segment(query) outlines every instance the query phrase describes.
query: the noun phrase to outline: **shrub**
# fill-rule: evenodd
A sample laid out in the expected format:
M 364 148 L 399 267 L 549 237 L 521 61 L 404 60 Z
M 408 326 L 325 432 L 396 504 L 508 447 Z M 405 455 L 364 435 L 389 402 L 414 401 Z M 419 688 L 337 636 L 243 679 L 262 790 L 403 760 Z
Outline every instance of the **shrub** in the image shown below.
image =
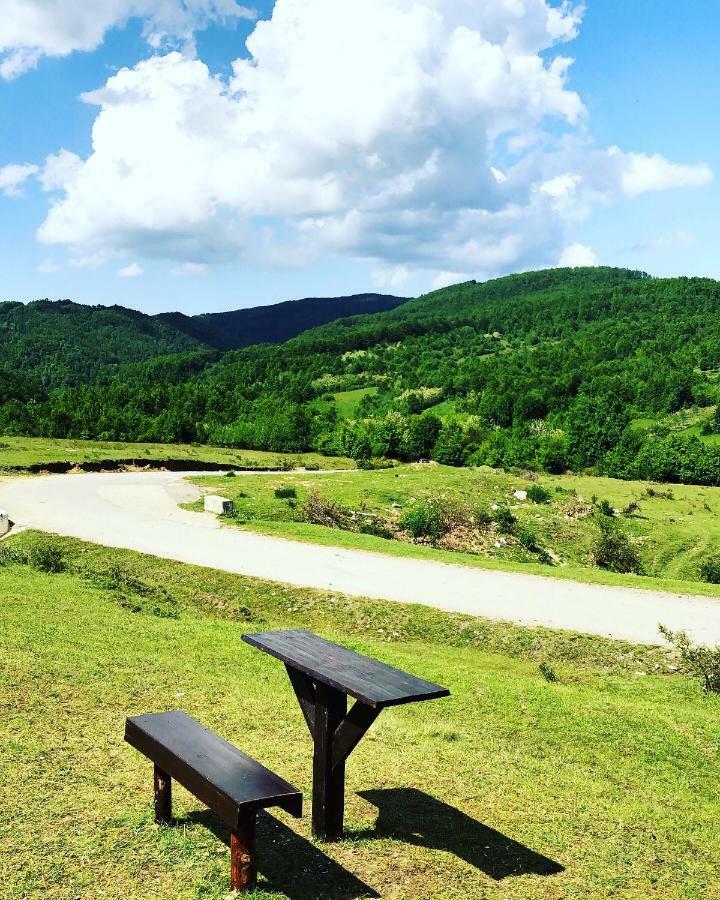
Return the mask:
M 683 667 L 691 674 L 701 679 L 704 693 L 720 693 L 720 646 L 713 649 L 693 643 L 684 631 L 673 632 L 660 624 L 659 629 L 661 634 L 678 650 Z
M 525 527 L 521 529 L 518 535 L 518 541 L 525 549 L 532 553 L 539 552 L 541 548 L 537 541 L 535 534 L 530 528 Z
M 707 582 L 714 584 L 720 584 L 720 556 L 716 555 L 703 560 L 700 566 L 700 574 L 702 579 Z
M 532 484 L 526 489 L 527 497 L 533 502 L 539 504 L 545 504 L 550 502 L 551 498 L 551 494 L 549 490 L 540 484 Z
M 279 499 L 283 499 L 296 498 L 297 494 L 296 488 L 291 486 L 283 486 L 275 488 L 274 492 L 274 496 Z
M 624 508 L 623 513 L 624 517 L 631 517 L 636 513 L 640 513 L 640 507 L 638 503 L 633 500 Z
M 307 523 L 333 528 L 339 528 L 345 530 L 355 530 L 352 511 L 324 497 L 316 492 L 312 492 L 303 505 L 300 512 L 300 518 Z
M 49 542 L 31 547 L 28 556 L 28 560 L 31 566 L 39 571 L 50 574 L 58 574 L 66 571 L 67 565 L 64 551 L 59 545 Z
M 559 681 L 559 679 L 557 675 L 551 666 L 544 661 L 540 663 L 539 668 L 540 673 L 547 682 L 551 683 L 555 683 Z
M 600 516 L 597 521 L 599 529 L 599 534 L 593 549 L 593 561 L 598 567 L 615 572 L 640 574 L 642 570 L 642 563 L 636 550 L 631 543 L 626 533 L 605 516 Z
M 432 500 L 422 500 L 409 507 L 404 513 L 400 520 L 400 527 L 409 533 L 414 539 L 425 538 L 436 540 L 445 533 L 445 529 L 439 503 Z
M 236 477 L 236 472 L 232 470 L 230 470 L 225 473 L 225 477 L 229 478 L 233 478 Z
M 508 507 L 501 507 L 497 510 L 493 512 L 492 518 L 501 533 L 508 534 L 513 534 L 517 520 L 517 519 Z
M 609 517 L 614 517 L 615 513 L 614 509 L 610 503 L 605 498 L 598 503 L 598 509 L 600 513 L 604 516 Z
M 306 462 L 304 467 L 306 471 L 319 471 L 320 467 L 319 463 Z

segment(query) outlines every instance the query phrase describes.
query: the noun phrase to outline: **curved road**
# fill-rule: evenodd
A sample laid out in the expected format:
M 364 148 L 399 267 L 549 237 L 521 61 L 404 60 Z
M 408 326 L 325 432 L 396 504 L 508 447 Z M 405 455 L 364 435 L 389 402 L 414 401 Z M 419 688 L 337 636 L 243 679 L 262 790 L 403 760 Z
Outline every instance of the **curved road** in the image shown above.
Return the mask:
M 659 592 L 585 584 L 531 575 L 490 571 L 463 566 L 306 544 L 223 527 L 215 516 L 184 511 L 177 504 L 198 498 L 200 491 L 185 480 L 183 473 L 140 472 L 136 473 L 80 474 L 0 479 L 0 508 L 6 509 L 17 526 L 76 537 L 96 543 L 135 550 L 165 558 L 291 584 L 381 599 L 418 603 L 442 609 L 524 624 L 566 629 L 647 643 L 659 643 L 658 623 L 688 632 L 696 641 L 720 645 L 720 601 Z

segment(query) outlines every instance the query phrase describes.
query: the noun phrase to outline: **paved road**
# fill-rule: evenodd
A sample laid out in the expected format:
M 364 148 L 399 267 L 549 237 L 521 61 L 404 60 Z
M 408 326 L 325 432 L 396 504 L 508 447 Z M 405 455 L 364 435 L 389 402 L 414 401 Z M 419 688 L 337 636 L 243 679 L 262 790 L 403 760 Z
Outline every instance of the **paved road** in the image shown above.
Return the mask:
M 362 596 L 415 603 L 529 625 L 541 625 L 609 636 L 636 642 L 658 642 L 658 622 L 674 629 L 681 628 L 704 643 L 720 644 L 720 601 L 699 597 L 586 584 L 522 574 L 488 571 L 462 566 L 305 544 L 222 527 L 214 516 L 183 511 L 177 504 L 195 499 L 200 492 L 183 479 L 182 473 L 145 472 L 141 473 L 77 474 L 0 480 L 0 505 L 17 525 L 75 537 L 105 545 L 136 550 L 162 557 L 281 582 Z

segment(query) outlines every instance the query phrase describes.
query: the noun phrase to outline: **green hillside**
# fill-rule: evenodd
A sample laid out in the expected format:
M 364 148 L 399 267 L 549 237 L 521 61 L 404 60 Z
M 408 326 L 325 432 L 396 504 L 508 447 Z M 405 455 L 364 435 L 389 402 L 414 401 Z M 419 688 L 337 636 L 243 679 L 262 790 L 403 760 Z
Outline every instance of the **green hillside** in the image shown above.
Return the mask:
M 67 301 L 41 300 L 26 304 L 9 302 L 0 304 L 0 357 L 5 368 L 22 376 L 29 376 L 46 390 L 95 381 L 101 375 L 109 376 L 122 365 L 142 361 L 155 356 L 192 350 L 201 346 L 200 342 L 143 313 L 121 307 L 88 306 Z
M 712 435 L 719 431 L 717 374 L 720 367 L 720 283 L 707 279 L 656 279 L 628 269 L 553 269 L 513 276 L 481 284 L 471 282 L 436 291 L 384 313 L 347 318 L 309 331 L 280 346 L 256 346 L 203 359 L 192 371 L 184 371 L 182 358 L 171 378 L 145 364 L 123 372 L 101 391 L 90 386 L 55 393 L 23 426 L 37 433 L 60 437 L 163 441 L 194 441 L 277 451 L 339 453 L 358 459 L 389 457 L 410 460 L 431 456 L 443 464 L 528 468 L 557 472 L 592 469 L 615 477 L 720 484 L 720 449 Z

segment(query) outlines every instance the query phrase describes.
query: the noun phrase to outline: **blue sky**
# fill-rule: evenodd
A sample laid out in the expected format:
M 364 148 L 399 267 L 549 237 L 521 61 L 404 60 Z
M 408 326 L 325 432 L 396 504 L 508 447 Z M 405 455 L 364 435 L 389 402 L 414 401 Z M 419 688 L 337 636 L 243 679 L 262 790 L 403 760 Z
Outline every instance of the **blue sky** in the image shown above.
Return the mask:
M 144 16 L 125 21 L 121 0 L 103 1 L 108 15 L 93 22 L 21 23 L 0 44 L 6 77 L 0 77 L 0 206 L 2 299 L 69 298 L 88 303 L 118 303 L 151 312 L 173 309 L 197 312 L 372 290 L 414 295 L 451 281 L 567 262 L 593 261 L 644 269 L 654 274 L 719 276 L 720 81 L 715 40 L 720 31 L 720 5 L 710 2 L 588 0 L 583 13 L 565 11 L 561 26 L 546 0 L 489 0 L 481 16 L 467 0 L 382 0 L 348 0 L 340 19 L 326 0 L 255 4 L 254 16 L 230 0 L 179 1 L 177 18 L 159 18 L 153 0 L 139 4 Z M 573 57 L 568 72 L 551 71 L 555 57 Z M 233 81 L 232 60 L 253 59 Z M 19 181 L 18 165 L 32 167 Z M 80 96 L 96 91 L 93 103 Z M 255 31 L 249 52 L 244 42 Z

